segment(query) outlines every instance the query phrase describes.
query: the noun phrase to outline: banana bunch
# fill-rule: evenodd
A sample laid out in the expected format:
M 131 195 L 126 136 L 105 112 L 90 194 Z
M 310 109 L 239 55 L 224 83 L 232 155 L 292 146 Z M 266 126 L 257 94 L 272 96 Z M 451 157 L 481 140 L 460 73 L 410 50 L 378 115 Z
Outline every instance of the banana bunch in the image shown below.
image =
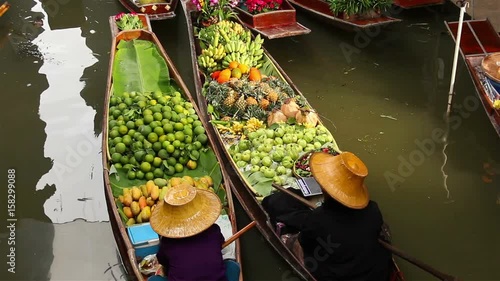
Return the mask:
M 202 51 L 202 55 L 205 55 L 209 57 L 214 59 L 215 61 L 220 60 L 224 58 L 226 54 L 225 50 L 222 44 L 218 44 L 218 46 L 217 47 L 213 47 L 217 45 L 210 45 L 207 49 L 203 49 Z
M 252 61 L 250 56 L 246 53 L 242 54 L 238 52 L 235 52 L 231 53 L 227 53 L 222 62 L 222 66 L 225 68 L 227 68 L 232 61 L 235 61 L 239 63 L 240 64 L 244 64 L 250 67 L 252 66 L 251 63 Z
M 232 124 L 231 129 L 233 134 L 241 134 L 243 132 L 244 126 L 243 124 L 237 121 L 236 121 L 232 122 Z
M 254 117 L 253 117 L 249 119 L 244 126 L 244 130 L 248 132 L 250 132 L 257 131 L 258 129 L 263 127 L 263 121 L 260 120 Z
M 228 133 L 235 135 L 242 134 L 243 132 L 244 126 L 242 123 L 235 121 L 230 125 L 216 124 L 216 127 L 221 134 Z
M 247 52 L 247 47 L 245 43 L 239 40 L 234 40 L 227 43 L 226 44 L 224 48 L 227 54 L 228 53 L 232 53 L 237 52 L 242 54 Z
M 214 59 L 213 57 L 209 57 L 207 54 L 203 54 L 203 53 L 199 56 L 198 57 L 198 63 L 202 68 L 207 69 L 210 73 L 213 69 L 217 68 L 217 63 Z

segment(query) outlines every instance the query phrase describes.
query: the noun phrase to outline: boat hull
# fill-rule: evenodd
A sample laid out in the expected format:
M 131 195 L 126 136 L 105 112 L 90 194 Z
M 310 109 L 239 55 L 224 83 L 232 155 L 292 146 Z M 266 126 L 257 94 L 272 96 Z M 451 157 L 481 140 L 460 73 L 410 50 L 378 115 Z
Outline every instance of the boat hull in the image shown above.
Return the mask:
M 336 15 L 331 12 L 329 5 L 325 1 L 319 0 L 289 0 L 291 4 L 300 9 L 314 16 L 331 25 L 347 31 L 355 31 L 361 29 L 369 28 L 377 26 L 379 27 L 399 22 L 402 20 L 394 18 L 382 14 L 378 17 L 372 18 L 358 18 L 344 19 L 342 15 Z
M 476 88 L 476 92 L 494 129 L 500 138 L 500 110 L 494 108 L 493 103 L 495 98 L 500 99 L 500 95 L 495 97 L 493 93 L 486 82 L 487 77 L 484 72 L 481 66 L 483 60 L 488 54 L 500 52 L 500 37 L 488 20 L 470 20 L 464 21 L 460 46 L 461 53 L 465 62 L 473 83 Z M 455 41 L 458 30 L 458 22 L 446 22 L 447 29 Z
M 175 11 L 179 0 L 169 0 L 168 2 L 164 3 L 141 5 L 137 3 L 133 0 L 118 0 L 128 11 L 138 13 L 142 13 L 147 14 L 152 21 L 158 20 L 162 20 L 174 18 L 176 16 Z
M 296 21 L 296 11 L 292 5 L 286 0 L 283 0 L 282 6 L 279 10 L 253 15 L 239 7 L 235 7 L 234 9 L 238 15 L 239 19 L 243 22 L 245 26 L 269 39 L 281 38 L 306 34 L 310 33 L 312 31 L 306 27 L 305 27 Z
M 151 32 L 151 27 L 147 25 L 146 30 L 132 30 L 118 33 L 113 36 L 107 82 L 107 90 L 104 102 L 105 105 L 103 115 L 103 139 L 102 143 L 103 153 L 102 152 L 104 186 L 105 190 L 106 203 L 114 236 L 121 259 L 125 269 L 129 277 L 134 280 L 146 280 L 146 277 L 141 274 L 138 268 L 138 261 L 135 255 L 135 251 L 117 209 L 111 186 L 109 175 L 109 157 L 107 152 L 108 142 L 108 126 L 107 117 L 109 113 L 109 105 L 112 89 L 112 72 L 115 53 L 117 44 L 122 40 L 128 40 L 139 39 L 151 41 L 155 43 L 166 62 L 168 67 L 170 76 L 182 91 L 186 99 L 191 102 L 202 123 L 205 128 L 211 127 L 202 118 L 201 113 L 187 87 L 184 83 L 170 58 L 169 58 L 155 34 Z M 233 230 L 233 234 L 237 232 L 237 228 L 231 182 L 222 164 L 221 167 L 224 186 L 226 191 L 227 203 L 226 211 L 231 221 L 231 225 Z M 208 134 L 208 140 L 220 163 L 223 161 L 217 149 L 213 144 L 217 142 Z M 235 240 L 235 251 L 236 261 L 241 265 L 239 240 Z M 110 17 L 111 30 L 117 30 L 114 17 Z M 242 274 L 240 274 L 240 280 L 242 280 Z

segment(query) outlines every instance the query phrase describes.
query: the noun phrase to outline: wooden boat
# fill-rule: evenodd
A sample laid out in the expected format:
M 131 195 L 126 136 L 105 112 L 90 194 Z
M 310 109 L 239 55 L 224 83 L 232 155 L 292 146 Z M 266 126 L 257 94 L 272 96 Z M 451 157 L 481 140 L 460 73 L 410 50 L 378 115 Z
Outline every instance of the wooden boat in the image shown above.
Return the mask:
M 483 20 L 465 20 L 463 24 L 460 46 L 461 53 L 472 79 L 478 95 L 489 119 L 498 135 L 500 136 L 500 110 L 494 108 L 493 103 L 495 99 L 500 99 L 499 95 L 494 93 L 490 83 L 488 83 L 487 77 L 481 66 L 484 58 L 490 54 L 500 52 L 500 37 L 493 27 L 489 20 L 485 19 Z M 455 40 L 458 28 L 458 22 L 445 22 L 450 33 Z
M 124 7 L 131 12 L 147 14 L 151 20 L 161 20 L 170 19 L 176 16 L 175 11 L 177 6 L 178 0 L 166 0 L 163 2 L 151 4 L 140 4 L 138 0 L 119 0 Z
M 353 31 L 378 26 L 378 27 L 399 22 L 402 20 L 381 14 L 378 16 L 372 18 L 352 17 L 348 19 L 344 17 L 344 15 L 332 13 L 328 3 L 322 0 L 289 0 L 291 4 L 312 15 L 336 27 L 349 31 Z
M 282 7 L 278 10 L 254 15 L 245 10 L 241 7 L 235 7 L 234 9 L 238 16 L 245 26 L 269 39 L 281 38 L 306 34 L 310 33 L 311 30 L 302 25 L 296 21 L 296 11 L 292 5 L 286 0 L 282 1 Z
M 143 24 L 145 30 L 152 32 L 152 29 L 149 17 L 147 14 L 136 14 L 136 16 L 138 16 Z M 110 17 L 109 18 L 109 23 L 110 25 L 112 38 L 116 37 L 121 30 L 120 30 L 116 24 L 116 20 L 114 16 Z
M 123 31 L 113 35 L 108 76 L 107 81 L 107 89 L 105 97 L 105 102 L 103 128 L 102 154 L 104 183 L 106 202 L 113 232 L 122 261 L 125 269 L 129 277 L 133 280 L 145 280 L 148 278 L 139 271 L 138 264 L 139 261 L 136 256 L 135 250 L 127 232 L 127 228 L 123 222 L 119 213 L 116 200 L 113 194 L 110 177 L 110 158 L 108 148 L 108 132 L 109 128 L 108 121 L 110 99 L 113 89 L 113 70 L 114 59 L 118 43 L 123 40 L 130 41 L 128 40 L 139 39 L 153 42 L 157 47 L 162 57 L 166 62 L 169 72 L 170 80 L 174 82 L 183 95 L 186 100 L 191 102 L 197 114 L 200 112 L 195 103 L 191 94 L 181 78 L 172 61 L 163 48 L 155 34 L 150 31 L 152 27 L 148 26 L 148 30 L 135 30 Z M 230 219 L 233 234 L 237 232 L 237 227 L 233 201 L 232 189 L 230 188 L 231 182 L 224 169 L 221 166 L 222 179 L 222 184 L 226 194 L 227 203 L 223 209 Z M 208 134 L 208 142 L 213 150 L 220 164 L 222 160 L 215 146 L 211 145 L 216 141 Z M 235 240 L 235 259 L 241 265 L 239 240 Z M 117 30 L 115 24 L 114 17 L 110 17 L 111 30 Z M 200 117 L 203 127 L 208 128 L 207 123 Z M 243 280 L 240 273 L 239 281 Z
M 3 14 L 7 12 L 7 11 L 10 7 L 10 5 L 7 1 L 3 3 L 0 7 L 0 17 L 4 15 Z
M 263 236 L 271 245 L 295 271 L 299 275 L 306 280 L 316 280 L 289 248 L 284 244 L 279 235 L 275 230 L 276 226 L 272 225 L 267 214 L 260 203 L 261 200 L 248 182 L 239 170 L 235 162 L 230 155 L 222 137 L 214 125 L 209 127 L 208 133 L 213 135 L 219 140 L 216 145 L 224 152 L 224 163 L 226 163 L 226 170 L 233 181 L 232 187 L 237 198 L 250 219 L 256 222 L 257 227 Z M 182 0 L 181 4 L 185 13 L 190 41 L 191 49 L 192 64 L 194 75 L 195 86 L 198 103 L 202 115 L 209 120 L 210 116 L 208 112 L 208 107 L 206 99 L 202 92 L 205 81 L 205 75 L 200 69 L 198 64 L 197 57 L 201 52 L 200 46 L 194 36 L 195 21 L 196 10 L 189 0 Z M 297 94 L 302 95 L 298 88 L 294 84 L 284 71 L 264 48 L 264 53 L 272 63 L 276 69 L 280 78 L 287 82 Z M 404 281 L 403 276 L 394 262 L 393 272 L 391 281 Z M 316 197 L 314 200 L 321 199 Z
M 394 0 L 394 5 L 398 6 L 404 9 L 418 8 L 423 7 L 437 5 L 441 5 L 445 3 L 445 0 Z

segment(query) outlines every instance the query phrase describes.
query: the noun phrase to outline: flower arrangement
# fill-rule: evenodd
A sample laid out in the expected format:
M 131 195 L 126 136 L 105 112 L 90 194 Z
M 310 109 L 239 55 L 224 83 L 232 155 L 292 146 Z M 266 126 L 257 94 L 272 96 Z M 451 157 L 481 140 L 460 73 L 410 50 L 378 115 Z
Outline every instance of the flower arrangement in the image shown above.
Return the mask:
M 356 15 L 366 15 L 379 12 L 387 9 L 392 6 L 393 0 L 327 0 L 330 6 L 330 10 L 335 14 L 344 14 L 344 16 L 348 17 Z
M 137 15 L 136 13 L 132 13 L 128 14 L 124 13 L 120 13 L 115 16 L 115 20 L 118 28 L 123 31 L 123 30 L 142 29 L 144 28 L 143 22 L 141 20 Z
M 282 1 L 283 0 L 245 0 L 245 5 L 250 13 L 255 14 L 257 14 L 270 11 L 277 10 L 281 7 Z
M 198 18 L 198 23 L 202 23 L 205 27 L 215 23 L 235 17 L 235 14 L 232 9 L 239 3 L 239 0 L 191 0 L 196 7 L 200 14 Z

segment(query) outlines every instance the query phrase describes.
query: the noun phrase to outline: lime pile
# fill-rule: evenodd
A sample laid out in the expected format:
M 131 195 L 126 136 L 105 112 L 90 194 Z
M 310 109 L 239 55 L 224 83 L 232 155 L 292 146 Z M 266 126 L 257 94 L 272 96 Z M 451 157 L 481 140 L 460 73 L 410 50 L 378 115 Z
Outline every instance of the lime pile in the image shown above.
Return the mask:
M 177 90 L 172 95 L 158 91 L 153 93 L 126 92 L 120 95 L 112 95 L 110 99 L 108 145 L 112 164 L 117 168 L 124 168 L 128 170 L 128 179 L 142 179 L 151 180 L 155 178 L 168 178 L 177 173 L 181 173 L 185 169 L 196 169 L 201 149 L 207 148 L 208 138 L 191 102 L 185 100 Z

